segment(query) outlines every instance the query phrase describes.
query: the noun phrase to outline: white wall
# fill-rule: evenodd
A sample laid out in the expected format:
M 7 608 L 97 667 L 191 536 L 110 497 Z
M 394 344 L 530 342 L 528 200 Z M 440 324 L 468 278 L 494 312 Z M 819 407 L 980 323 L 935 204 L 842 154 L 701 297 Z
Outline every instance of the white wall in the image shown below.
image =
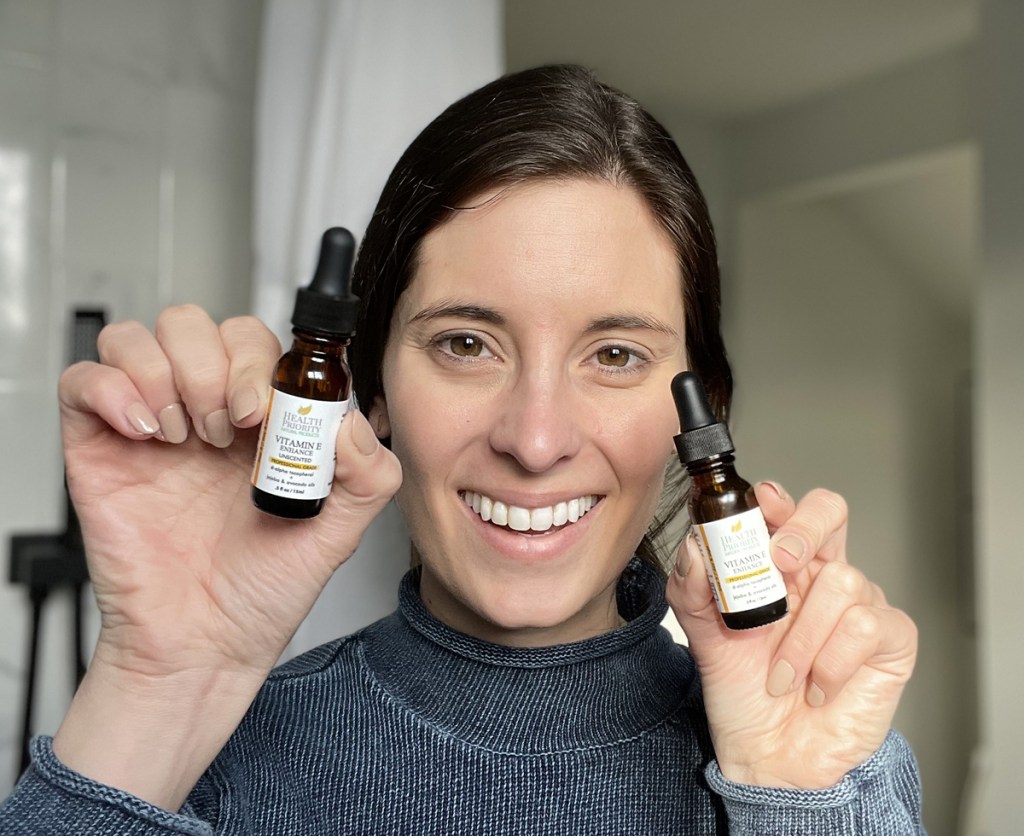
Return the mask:
M 735 426 L 741 473 L 752 479 L 777 478 L 798 494 L 821 484 L 844 493 L 851 505 L 850 555 L 918 623 L 921 634 L 920 661 L 895 723 L 914 745 L 923 773 L 926 821 L 932 836 L 955 833 L 969 760 L 977 735 L 972 583 L 968 438 L 954 439 L 956 430 L 969 435 L 969 370 L 972 364 L 969 311 L 954 313 L 919 290 L 929 284 L 889 257 L 838 209 L 837 196 L 904 177 L 942 156 L 960 156 L 975 143 L 975 46 L 937 55 L 829 95 L 726 126 L 684 113 L 657 113 L 676 138 L 706 191 L 721 245 L 726 340 L 737 378 Z
M 966 637 L 951 635 L 943 619 L 960 619 L 972 574 L 970 549 L 958 551 L 953 600 L 940 586 L 931 612 L 907 605 L 922 624 L 922 661 L 901 716 L 909 731 L 926 717 L 931 740 L 914 740 L 926 778 L 925 807 L 935 832 L 956 828 L 956 818 L 935 820 L 941 810 L 949 810 L 956 788 L 934 781 L 936 749 L 948 734 L 970 741 L 975 703 L 980 707 L 980 755 L 970 785 L 961 833 L 978 836 L 1018 832 L 1024 804 L 1020 797 L 1017 764 L 1024 740 L 1019 704 L 1024 687 L 1024 656 L 1020 649 L 1024 620 L 1017 596 L 1024 585 L 1024 561 L 1012 526 L 1019 515 L 1024 452 L 1019 436 L 1024 420 L 1024 332 L 1019 325 L 1024 303 L 1024 169 L 1020 163 L 1020 139 L 1024 134 L 1024 94 L 1018 82 L 1024 69 L 1018 34 L 1024 30 L 1024 8 L 1015 0 L 989 0 L 979 5 L 980 29 L 974 46 L 932 58 L 883 78 L 870 80 L 847 91 L 729 128 L 734 193 L 739 201 L 770 190 L 808 197 L 857 178 L 863 169 L 965 144 L 974 145 L 981 161 L 981 241 L 969 354 L 973 375 L 975 555 L 978 670 L 973 669 Z M 967 474 L 951 467 L 936 479 L 947 485 L 955 476 L 962 484 L 957 516 L 972 493 Z M 966 686 L 958 711 L 941 723 L 936 711 Z M 750 337 L 734 322 L 734 352 Z M 949 574 L 924 572 L 919 576 L 932 585 Z M 741 405 L 739 434 L 746 432 Z M 749 308 L 740 323 L 754 321 Z M 736 367 L 747 373 L 741 354 Z M 745 286 L 734 301 L 747 298 Z M 740 377 L 740 405 L 745 401 Z
M 64 342 L 69 309 L 82 304 L 106 306 L 111 318 L 137 318 L 151 323 L 158 309 L 177 301 L 198 301 L 219 318 L 248 310 L 252 97 L 261 3 L 231 0 L 1 0 L 0 7 L 0 431 L 5 466 L 0 481 L 0 540 L 4 553 L 12 531 L 56 532 L 62 521 L 62 469 L 55 397 L 56 379 L 67 358 Z M 28 621 L 25 591 L 2 583 L 0 597 L 0 795 L 14 782 Z M 53 600 L 44 623 L 44 668 L 37 700 L 37 731 L 54 732 L 70 698 L 69 601 Z
M 747 203 L 739 214 L 737 263 L 726 306 L 726 337 L 736 369 L 735 435 L 741 472 L 749 479 L 776 478 L 797 496 L 821 485 L 843 493 L 850 505 L 849 558 L 885 590 L 890 601 L 910 612 L 921 629 L 921 649 L 917 671 L 896 720 L 920 758 L 927 797 L 926 818 L 932 836 L 951 834 L 969 751 L 971 729 L 962 727 L 963 706 L 969 702 L 970 682 L 960 675 L 970 638 L 963 632 L 957 591 L 956 508 L 951 455 L 957 382 L 969 362 L 969 335 L 868 242 L 838 212 L 823 202 L 803 203 L 764 200 Z
M 1024 445 L 1020 439 L 1024 418 L 1024 171 L 1021 161 L 1021 141 L 1024 136 L 1024 56 L 1019 45 L 1024 27 L 1024 5 L 1017 0 L 990 0 L 982 6 L 979 76 L 976 90 L 981 116 L 979 128 L 982 159 L 982 222 L 981 271 L 978 282 L 975 350 L 978 382 L 976 400 L 977 450 L 977 498 L 979 587 L 978 606 L 981 640 L 982 731 L 989 758 L 985 790 L 978 798 L 979 818 L 986 823 L 985 835 L 1020 833 L 1023 807 L 1019 762 L 1024 746 L 1024 726 L 1020 708 L 1024 685 L 1024 609 L 1019 601 L 1024 584 L 1024 556 L 1018 531 L 1021 515 Z

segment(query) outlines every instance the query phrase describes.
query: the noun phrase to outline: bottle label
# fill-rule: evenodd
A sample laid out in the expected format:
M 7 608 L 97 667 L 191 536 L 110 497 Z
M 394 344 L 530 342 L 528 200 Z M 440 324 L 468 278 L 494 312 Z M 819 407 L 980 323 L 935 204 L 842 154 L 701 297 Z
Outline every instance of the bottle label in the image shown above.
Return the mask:
M 342 421 L 349 408 L 349 401 L 323 401 L 299 398 L 271 387 L 267 414 L 262 425 L 258 451 L 251 481 L 255 487 L 277 496 L 296 499 L 321 499 L 329 494 L 334 476 L 336 437 Z
M 698 541 L 719 610 L 724 613 L 744 612 L 772 603 L 786 596 L 787 591 L 783 577 L 772 561 L 769 549 L 769 533 L 761 511 L 756 508 L 720 520 L 696 525 Z

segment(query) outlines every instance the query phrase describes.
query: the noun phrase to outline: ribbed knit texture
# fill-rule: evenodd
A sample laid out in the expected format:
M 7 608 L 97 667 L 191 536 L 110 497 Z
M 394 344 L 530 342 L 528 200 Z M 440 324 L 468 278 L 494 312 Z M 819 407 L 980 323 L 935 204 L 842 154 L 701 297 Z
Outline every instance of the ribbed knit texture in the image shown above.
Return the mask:
M 47 737 L 35 740 L 33 766 L 0 811 L 1 834 L 455 834 L 802 834 L 918 834 L 919 788 L 912 754 L 895 733 L 871 759 L 828 790 L 809 792 L 771 790 L 728 783 L 714 765 L 693 660 L 658 624 L 665 613 L 662 579 L 635 560 L 619 583 L 619 608 L 628 623 L 610 633 L 578 643 L 538 649 L 506 648 L 461 635 L 430 616 L 419 599 L 415 573 L 402 581 L 398 612 L 350 637 L 318 648 L 274 671 L 233 737 L 194 790 L 182 814 L 172 814 L 72 773 L 56 760 Z

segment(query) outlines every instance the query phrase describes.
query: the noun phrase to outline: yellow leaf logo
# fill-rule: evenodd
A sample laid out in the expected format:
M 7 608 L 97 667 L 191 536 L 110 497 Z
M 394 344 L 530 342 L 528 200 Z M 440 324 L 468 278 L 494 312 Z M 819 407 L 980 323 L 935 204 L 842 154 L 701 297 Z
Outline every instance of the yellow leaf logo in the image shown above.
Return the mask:
M 307 405 L 297 409 L 298 414 L 303 416 L 307 415 L 311 412 L 312 408 L 312 404 Z
M 740 531 L 742 527 L 742 520 L 738 520 L 731 528 L 732 533 L 736 533 Z

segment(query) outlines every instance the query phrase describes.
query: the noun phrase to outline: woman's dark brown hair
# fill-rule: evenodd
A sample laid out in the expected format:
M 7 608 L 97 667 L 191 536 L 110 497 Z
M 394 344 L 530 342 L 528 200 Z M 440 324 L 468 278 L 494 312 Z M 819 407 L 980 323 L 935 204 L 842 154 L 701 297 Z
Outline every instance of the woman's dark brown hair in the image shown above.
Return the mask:
M 721 419 L 726 419 L 732 392 L 731 372 L 720 333 L 720 287 L 715 238 L 705 201 L 690 169 L 668 132 L 632 98 L 596 80 L 590 71 L 572 64 L 536 68 L 502 77 L 455 102 L 425 128 L 403 154 L 386 183 L 359 250 L 352 283 L 362 302 L 352 353 L 355 392 L 366 409 L 383 393 L 381 369 L 391 318 L 398 299 L 415 274 L 420 243 L 431 230 L 486 191 L 535 179 L 596 179 L 635 189 L 672 240 L 678 258 L 685 317 L 688 365 L 703 380 L 712 406 Z M 651 541 L 665 525 L 657 519 L 637 551 L 644 560 L 660 566 Z M 678 510 L 676 502 L 664 518 Z

